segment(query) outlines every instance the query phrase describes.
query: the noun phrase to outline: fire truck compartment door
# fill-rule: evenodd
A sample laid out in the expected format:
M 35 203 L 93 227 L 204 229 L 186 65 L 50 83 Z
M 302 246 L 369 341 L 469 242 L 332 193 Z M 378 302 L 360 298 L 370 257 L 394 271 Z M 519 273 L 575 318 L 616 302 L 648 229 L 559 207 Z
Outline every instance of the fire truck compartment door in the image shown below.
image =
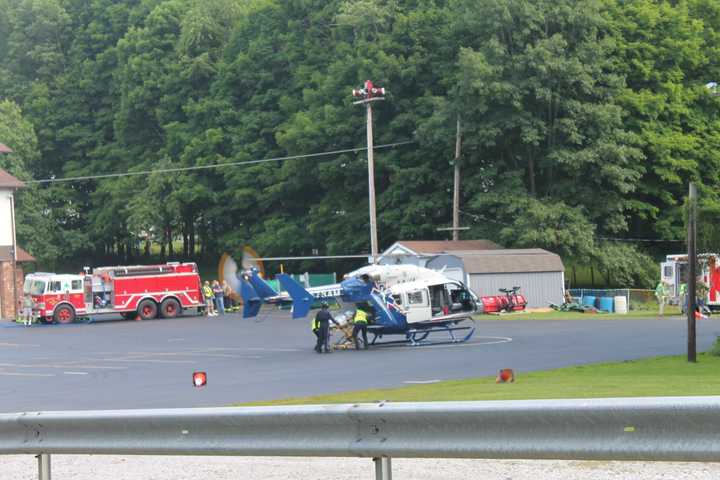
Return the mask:
M 84 302 L 87 309 L 91 310 L 93 306 L 93 285 L 91 276 L 84 276 Z
M 661 265 L 661 280 L 665 282 L 671 286 L 671 290 L 674 288 L 672 288 L 675 284 L 675 262 L 663 262 Z

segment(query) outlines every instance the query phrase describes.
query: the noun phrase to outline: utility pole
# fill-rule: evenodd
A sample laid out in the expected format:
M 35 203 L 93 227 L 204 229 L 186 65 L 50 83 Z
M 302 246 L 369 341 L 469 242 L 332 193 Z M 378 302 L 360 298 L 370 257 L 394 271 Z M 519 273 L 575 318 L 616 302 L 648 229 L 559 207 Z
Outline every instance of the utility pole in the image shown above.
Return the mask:
M 453 241 L 459 241 L 459 232 L 460 228 L 459 223 L 460 189 L 460 168 L 461 146 L 461 123 L 460 116 L 458 113 L 456 128 L 456 139 L 454 163 L 454 182 L 453 205 L 453 224 L 452 237 Z
M 353 104 L 365 104 L 367 115 L 367 124 L 366 128 L 367 136 L 368 181 L 370 232 L 372 264 L 376 264 L 378 256 L 378 246 L 375 193 L 374 174 L 373 130 L 372 129 L 373 122 L 372 113 L 372 102 L 384 100 L 385 90 L 384 88 L 375 87 L 369 79 L 365 81 L 364 88 L 352 91 L 353 96 L 360 99 Z
M 367 122 L 366 128 L 367 140 L 368 179 L 369 216 L 370 222 L 372 263 L 375 264 L 377 260 L 378 250 L 377 228 L 376 209 L 376 202 L 374 178 L 374 150 L 373 135 L 372 102 L 366 102 Z
M 461 148 L 462 139 L 461 126 L 461 119 L 458 113 L 456 124 L 456 135 L 455 154 L 453 163 L 454 167 L 454 180 L 453 203 L 453 227 L 444 227 L 435 229 L 438 231 L 452 231 L 452 241 L 459 241 L 459 232 L 463 230 L 469 230 L 469 227 L 460 227 L 460 221 L 459 217 L 460 211 L 460 192 L 461 174 L 460 170 Z
M 696 296 L 696 280 L 697 276 L 696 267 L 697 263 L 696 240 L 696 198 L 697 194 L 695 184 L 691 182 L 689 186 L 688 215 L 688 238 L 687 242 L 688 248 L 688 271 L 687 312 L 688 339 L 687 337 L 687 361 L 694 363 L 697 361 L 696 354 L 696 319 L 695 314 L 697 301 Z

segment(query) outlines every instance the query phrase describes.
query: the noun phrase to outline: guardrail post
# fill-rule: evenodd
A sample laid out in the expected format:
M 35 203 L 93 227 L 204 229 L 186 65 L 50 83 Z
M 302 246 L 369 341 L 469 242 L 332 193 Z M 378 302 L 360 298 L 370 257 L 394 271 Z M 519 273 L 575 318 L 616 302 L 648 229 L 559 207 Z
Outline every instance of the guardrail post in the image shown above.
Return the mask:
M 373 460 L 375 464 L 375 480 L 392 480 L 391 457 L 374 457 Z
M 51 480 L 51 463 L 49 454 L 41 454 L 36 456 L 38 460 L 38 476 L 39 480 Z

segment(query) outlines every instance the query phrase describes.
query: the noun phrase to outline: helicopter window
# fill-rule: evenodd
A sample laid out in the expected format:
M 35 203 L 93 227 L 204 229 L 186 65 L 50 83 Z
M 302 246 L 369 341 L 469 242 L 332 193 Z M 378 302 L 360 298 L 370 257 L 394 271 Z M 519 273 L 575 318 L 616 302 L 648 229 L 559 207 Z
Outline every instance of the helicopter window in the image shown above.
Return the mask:
M 424 304 L 426 303 L 425 298 L 425 296 L 422 290 L 418 290 L 420 291 L 408 292 L 407 297 L 408 295 L 408 304 L 411 305 L 419 305 Z
M 469 300 L 469 295 L 467 291 L 463 290 L 451 290 L 451 299 L 453 303 L 461 303 Z
M 402 296 L 398 294 L 393 294 L 392 297 L 394 301 L 395 305 L 402 305 Z

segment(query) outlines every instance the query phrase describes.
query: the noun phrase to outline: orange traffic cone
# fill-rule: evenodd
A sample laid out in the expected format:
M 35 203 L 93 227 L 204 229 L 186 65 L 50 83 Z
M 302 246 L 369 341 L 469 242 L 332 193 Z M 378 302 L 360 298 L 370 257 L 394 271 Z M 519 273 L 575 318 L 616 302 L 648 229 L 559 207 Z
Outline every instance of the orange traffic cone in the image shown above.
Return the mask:
M 501 369 L 498 374 L 496 379 L 496 383 L 511 383 L 515 381 L 514 373 L 512 369 Z

